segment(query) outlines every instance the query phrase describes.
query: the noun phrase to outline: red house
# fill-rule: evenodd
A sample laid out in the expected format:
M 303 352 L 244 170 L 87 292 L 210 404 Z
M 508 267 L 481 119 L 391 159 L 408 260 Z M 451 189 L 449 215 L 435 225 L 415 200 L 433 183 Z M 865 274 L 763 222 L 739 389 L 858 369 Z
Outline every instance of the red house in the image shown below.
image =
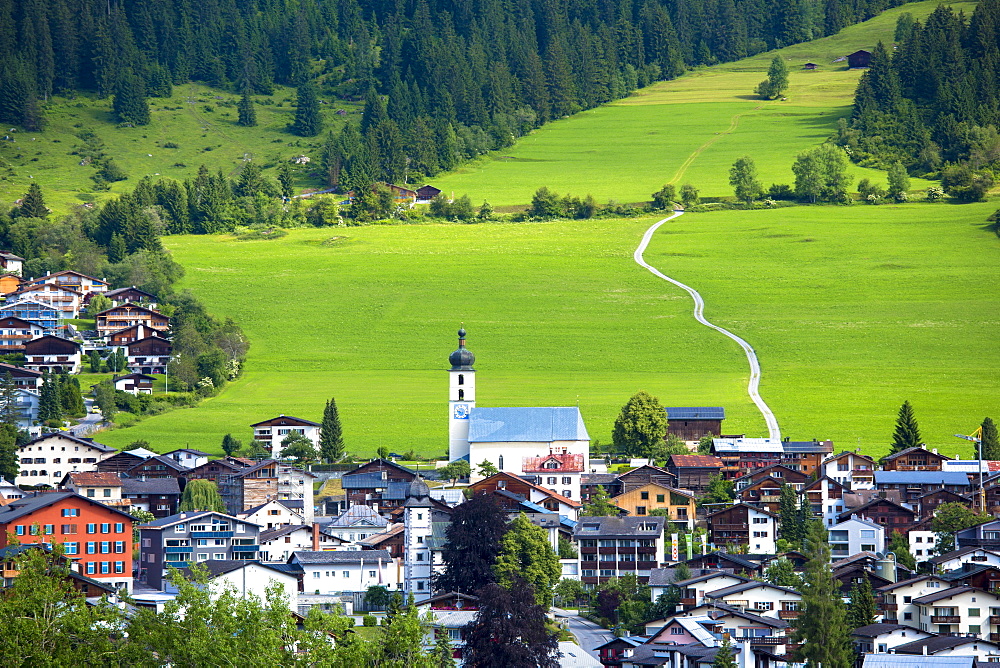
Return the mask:
M 35 543 L 61 543 L 78 572 L 101 582 L 107 582 L 117 589 L 124 588 L 130 591 L 132 587 L 133 519 L 129 514 L 72 492 L 33 493 L 0 507 L 0 548 L 8 547 L 13 540 L 22 544 Z

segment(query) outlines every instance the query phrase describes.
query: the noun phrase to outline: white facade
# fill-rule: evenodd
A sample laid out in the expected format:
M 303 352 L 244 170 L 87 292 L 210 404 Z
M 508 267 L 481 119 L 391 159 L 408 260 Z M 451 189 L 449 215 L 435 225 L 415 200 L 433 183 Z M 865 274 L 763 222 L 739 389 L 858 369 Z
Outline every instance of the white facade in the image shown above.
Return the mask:
M 55 433 L 40 437 L 18 448 L 17 453 L 20 464 L 20 471 L 14 482 L 19 486 L 30 485 L 48 485 L 55 488 L 67 473 L 74 472 L 96 471 L 96 463 L 116 453 L 114 449 L 104 445 L 66 436 L 61 433 Z
M 475 405 L 475 371 L 470 368 L 466 370 L 449 370 L 449 462 L 470 454 L 469 433 L 469 420 L 471 412 Z M 473 462 L 473 470 L 477 462 Z
M 316 477 L 311 473 L 297 467 L 279 462 L 277 467 L 278 489 L 278 501 L 301 501 L 303 506 L 301 515 L 304 523 L 311 524 L 315 518 L 315 513 L 313 481 Z
M 931 634 L 914 628 L 906 627 L 882 633 L 875 637 L 870 639 L 872 646 L 872 652 L 884 654 L 897 647 L 906 644 L 931 637 Z
M 316 547 L 321 551 L 343 549 L 344 542 L 337 538 L 317 532 L 316 541 L 316 546 L 313 541 L 313 527 L 302 525 L 282 532 L 262 531 L 260 539 L 260 549 L 259 553 L 261 561 L 286 563 L 294 552 L 303 551 L 309 551 Z M 279 535 L 270 538 L 270 533 Z
M 977 548 L 967 552 L 962 550 L 944 555 L 939 559 L 935 559 L 934 564 L 945 572 L 957 569 L 962 567 L 963 563 L 975 563 L 979 565 L 988 565 L 1000 567 L 1000 553 L 981 548 Z
M 907 535 L 909 543 L 909 548 L 911 553 L 918 562 L 925 561 L 934 556 L 937 543 L 937 533 L 927 530 L 910 530 Z
M 959 633 L 973 634 L 987 639 L 991 630 L 990 616 L 1000 615 L 1000 596 L 982 590 L 966 587 L 953 587 L 955 594 L 942 598 L 928 596 L 923 598 L 938 598 L 932 602 L 925 602 L 921 599 L 916 599 L 919 606 L 919 630 L 942 634 Z
M 282 440 L 287 437 L 289 433 L 296 432 L 310 440 L 315 448 L 319 449 L 321 425 L 296 418 L 288 418 L 287 424 L 263 424 L 253 425 L 254 429 L 253 439 L 260 441 L 276 455 L 280 454 Z M 287 416 L 282 415 L 267 422 L 279 422 Z
M 77 318 L 82 307 L 84 295 L 72 289 L 51 283 L 28 286 L 22 289 L 17 296 L 45 303 L 59 310 L 63 319 L 70 319 Z
M 364 592 L 371 586 L 383 586 L 390 590 L 398 589 L 398 569 L 394 560 L 385 556 L 388 552 L 380 550 L 368 551 L 343 551 L 292 553 L 291 562 L 298 563 L 303 570 L 303 594 L 337 595 L 347 592 Z M 329 561 L 318 562 L 299 560 L 300 554 L 315 555 L 330 555 Z
M 179 449 L 166 453 L 164 456 L 168 457 L 188 468 L 194 468 L 208 463 L 209 459 L 208 453 L 190 449 Z
M 655 603 L 659 596 L 666 592 L 669 588 L 676 585 L 681 588 L 681 597 L 685 599 L 691 599 L 694 606 L 699 606 L 705 603 L 705 594 L 748 582 L 747 578 L 731 574 L 720 572 L 721 573 L 698 577 L 676 583 L 657 585 L 650 584 L 651 600 Z
M 294 575 L 276 570 L 255 562 L 246 562 L 237 568 L 210 578 L 208 586 L 214 601 L 228 589 L 232 591 L 241 599 L 253 597 L 262 602 L 266 600 L 267 589 L 275 583 L 279 585 L 288 602 L 290 611 L 297 612 L 298 606 L 298 579 Z M 172 585 L 166 585 L 166 592 L 177 591 Z
M 266 529 L 271 529 L 287 525 L 301 525 L 305 523 L 302 514 L 290 509 L 275 499 L 262 505 L 237 514 L 236 516 L 255 523 Z
M 434 555 L 428 543 L 432 533 L 432 510 L 430 504 L 418 502 L 412 506 L 408 503 L 404 511 L 404 588 L 407 594 L 412 594 L 416 602 L 431 597 L 433 588 L 431 582 L 434 565 Z
M 885 549 L 885 529 L 879 524 L 862 519 L 852 517 L 828 528 L 828 533 L 832 559 L 837 560 L 863 552 L 882 553 Z
M 75 352 L 67 355 L 61 354 L 27 354 L 23 367 L 35 371 L 54 371 L 59 373 L 76 374 L 80 373 L 82 368 L 82 353 L 78 346 Z
M 16 406 L 19 414 L 19 418 L 17 424 L 18 428 L 27 431 L 32 435 L 39 435 L 41 427 L 34 425 L 38 418 L 38 414 L 40 403 L 40 392 L 23 388 L 17 388 L 17 401 Z
M 897 605 L 895 621 L 891 617 L 891 611 L 884 621 L 889 621 L 919 629 L 919 606 L 913 603 L 913 599 L 940 591 L 949 587 L 951 583 L 935 576 L 923 576 L 892 585 L 883 586 L 878 590 L 884 594 L 884 604 Z
M 796 614 L 802 597 L 797 591 L 764 583 L 746 583 L 712 592 L 706 592 L 705 598 L 716 603 L 720 602 L 730 606 L 739 608 L 758 616 L 779 619 L 791 617 L 787 614 L 782 616 L 782 612 Z

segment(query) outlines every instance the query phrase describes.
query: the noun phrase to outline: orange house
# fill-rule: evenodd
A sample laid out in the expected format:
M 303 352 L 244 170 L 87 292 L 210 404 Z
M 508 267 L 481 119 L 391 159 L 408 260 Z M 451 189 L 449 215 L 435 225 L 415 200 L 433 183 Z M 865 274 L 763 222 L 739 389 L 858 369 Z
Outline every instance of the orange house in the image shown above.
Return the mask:
M 81 574 L 120 589 L 132 590 L 133 549 L 132 532 L 133 518 L 128 514 L 72 492 L 42 492 L 29 495 L 0 507 L 0 549 L 15 543 L 63 544 L 67 558 L 71 559 L 75 570 Z

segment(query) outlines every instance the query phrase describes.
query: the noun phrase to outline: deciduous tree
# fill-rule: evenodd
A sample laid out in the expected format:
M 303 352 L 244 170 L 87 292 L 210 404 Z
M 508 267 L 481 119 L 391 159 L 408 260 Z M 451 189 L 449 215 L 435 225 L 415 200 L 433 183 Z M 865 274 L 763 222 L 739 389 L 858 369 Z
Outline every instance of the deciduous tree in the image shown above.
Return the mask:
M 937 534 L 936 550 L 938 554 L 944 554 L 954 549 L 954 533 L 961 530 L 975 526 L 994 519 L 989 513 L 981 513 L 962 503 L 956 502 L 950 502 L 939 505 L 936 509 L 930 523 L 929 528 Z
M 613 443 L 619 451 L 632 456 L 648 456 L 652 448 L 660 444 L 665 438 L 668 426 L 665 409 L 661 405 L 658 399 L 643 391 L 639 391 L 624 405 L 615 421 L 612 434 Z
M 897 562 L 901 564 L 912 571 L 916 571 L 916 560 L 909 548 L 909 543 L 907 537 L 898 530 L 893 530 L 890 539 L 888 547 L 888 551 L 893 552 L 896 558 Z
M 294 458 L 303 463 L 312 462 L 318 458 L 319 454 L 315 446 L 311 440 L 298 431 L 290 431 L 281 442 L 281 457 Z
M 495 569 L 499 583 L 510 588 L 516 580 L 522 579 L 533 587 L 536 602 L 540 605 L 547 606 L 551 603 L 552 589 L 561 577 L 561 566 L 558 556 L 552 548 L 546 530 L 534 525 L 522 512 L 510 525 L 502 540 L 502 547 L 496 561 Z
M 446 592 L 453 591 L 465 593 L 473 593 L 486 584 L 496 581 L 495 565 L 502 546 L 502 539 L 508 528 L 506 513 L 493 494 L 479 493 L 454 508 L 445 534 L 446 543 L 442 551 L 442 558 L 445 568 L 435 581 L 436 588 Z
M 774 99 L 780 97 L 788 86 L 788 71 L 787 66 L 784 61 L 779 55 L 775 55 L 769 67 L 767 79 L 760 82 L 754 91 L 764 99 Z
M 516 581 L 508 588 L 495 584 L 488 584 L 480 591 L 479 610 L 474 620 L 464 628 L 466 640 L 464 660 L 466 664 L 483 668 L 511 668 L 517 666 L 530 666 L 534 668 L 558 668 L 558 635 L 549 632 L 546 626 L 546 609 L 536 603 L 531 587 L 523 581 Z
M 592 493 L 588 501 L 583 507 L 580 512 L 580 516 L 601 517 L 613 517 L 622 514 L 622 509 L 611 501 L 606 489 L 603 485 L 598 485 L 597 489 Z
M 242 443 L 230 434 L 228 432 L 222 439 L 221 446 L 226 456 L 232 456 L 242 448 Z
M 737 159 L 730 169 L 729 182 L 733 189 L 737 200 L 751 205 L 763 193 L 763 187 L 757 176 L 756 166 L 752 158 L 747 155 Z
M 226 507 L 220 495 L 216 483 L 210 480 L 195 479 L 189 481 L 184 488 L 178 508 L 179 512 L 190 511 L 207 511 L 226 512 Z

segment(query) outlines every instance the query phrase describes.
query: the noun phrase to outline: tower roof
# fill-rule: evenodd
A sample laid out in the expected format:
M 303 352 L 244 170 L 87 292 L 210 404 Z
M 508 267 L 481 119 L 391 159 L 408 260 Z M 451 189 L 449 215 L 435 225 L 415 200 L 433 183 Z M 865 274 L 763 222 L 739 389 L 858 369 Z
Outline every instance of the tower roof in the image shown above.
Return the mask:
M 449 357 L 449 361 L 452 366 L 451 371 L 474 371 L 472 366 L 476 360 L 474 354 L 465 347 L 465 341 L 466 331 L 462 328 L 458 330 L 459 346 Z

